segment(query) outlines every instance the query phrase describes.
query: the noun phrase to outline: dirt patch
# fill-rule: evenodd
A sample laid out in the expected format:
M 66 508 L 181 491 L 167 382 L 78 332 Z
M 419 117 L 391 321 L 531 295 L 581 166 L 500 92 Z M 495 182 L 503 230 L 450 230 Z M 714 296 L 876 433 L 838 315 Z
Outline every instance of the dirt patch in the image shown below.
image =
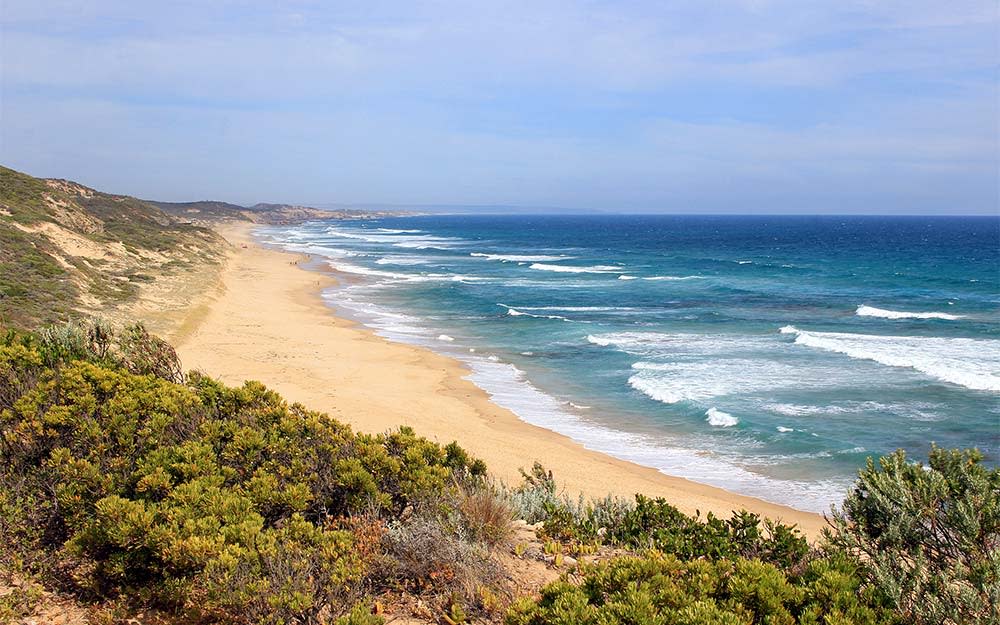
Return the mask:
M 66 180 L 56 179 L 45 179 L 44 182 L 50 187 L 67 193 L 79 195 L 88 198 L 92 198 L 94 194 L 93 190 L 78 184 Z
M 11 605 L 19 608 L 12 614 L 2 615 L 12 619 L 9 623 L 20 625 L 85 625 L 88 621 L 88 610 L 73 600 L 44 590 L 40 585 L 29 581 L 19 580 L 8 580 L 9 583 L 0 584 L 0 598 Z
M 20 224 L 13 224 L 24 232 L 39 233 L 45 236 L 68 255 L 85 258 L 91 260 L 107 260 L 120 256 L 125 248 L 119 244 L 120 250 L 115 249 L 113 245 L 103 245 L 93 241 L 51 222 L 46 222 L 26 227 Z

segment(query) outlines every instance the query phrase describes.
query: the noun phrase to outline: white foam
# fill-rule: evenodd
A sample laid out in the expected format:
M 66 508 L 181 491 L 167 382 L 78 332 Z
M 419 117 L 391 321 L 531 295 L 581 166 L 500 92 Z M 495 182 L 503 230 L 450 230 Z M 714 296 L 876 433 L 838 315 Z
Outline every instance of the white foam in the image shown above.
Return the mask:
M 461 242 L 461 239 L 417 234 L 377 234 L 362 230 L 348 230 L 333 228 L 329 228 L 325 231 L 328 235 L 371 243 L 389 243 L 399 247 L 421 249 L 432 247 L 440 249 L 447 249 Z
M 343 249 L 320 245 L 301 243 L 287 242 L 280 245 L 290 251 L 298 252 L 308 254 L 312 254 L 329 258 L 342 258 L 352 256 L 356 256 L 356 253 Z
M 535 262 L 528 267 L 531 269 L 564 273 L 595 273 L 600 274 L 620 271 L 621 267 L 606 265 L 584 266 L 575 266 L 555 265 Z
M 441 334 L 436 338 L 440 341 L 448 342 L 452 342 L 456 339 L 448 335 L 444 334 Z
M 551 319 L 565 321 L 571 321 L 567 318 L 559 315 L 542 315 L 525 312 L 498 302 L 498 305 L 507 309 L 507 315 L 516 317 L 523 316 L 534 318 Z
M 587 448 L 658 470 L 670 475 L 686 478 L 792 506 L 798 509 L 819 512 L 828 511 L 831 504 L 840 502 L 851 481 L 788 480 L 771 478 L 749 471 L 727 458 L 698 449 L 681 447 L 676 441 L 613 429 L 585 419 L 566 408 L 565 403 L 537 389 L 517 367 L 508 363 L 495 363 L 482 358 L 466 357 L 472 371 L 468 378 L 489 394 L 494 402 L 510 410 L 528 423 L 564 434 Z
M 366 234 L 342 231 L 331 228 L 326 230 L 326 234 L 333 236 L 369 242 L 380 243 L 389 243 L 398 240 L 398 237 L 396 237 L 385 235 L 378 235 Z
M 785 433 L 795 431 L 791 428 L 783 426 L 777 426 L 776 429 L 778 432 Z
M 654 362 L 640 361 L 633 364 L 634 374 L 628 378 L 628 385 L 657 401 L 669 404 L 684 402 L 706 403 L 715 398 L 730 396 L 744 397 L 790 387 L 820 389 L 838 386 L 842 381 L 836 377 L 837 369 L 828 367 L 813 367 L 805 368 L 764 357 L 754 357 L 748 352 L 744 358 L 729 356 L 698 360 L 684 356 L 670 362 Z M 709 343 L 707 349 L 712 350 L 718 347 Z
M 705 413 L 707 422 L 714 427 L 731 427 L 736 426 L 739 422 L 738 418 L 728 413 L 721 411 L 714 407 L 710 407 Z
M 334 269 L 341 272 L 374 277 L 406 280 L 412 277 L 406 274 L 372 269 L 352 264 L 340 262 L 330 262 L 329 265 Z
M 916 312 L 896 311 L 877 308 L 865 305 L 859 305 L 856 310 L 856 316 L 878 317 L 889 319 L 930 319 L 955 320 L 963 318 L 963 316 L 939 312 Z
M 557 261 L 570 259 L 573 258 L 569 256 L 553 255 L 530 255 L 508 254 L 493 254 L 474 252 L 469 256 L 485 258 L 489 260 L 495 260 L 503 262 L 534 262 Z
M 541 311 L 551 310 L 554 311 L 579 312 L 606 312 L 629 311 L 639 311 L 643 308 L 629 307 L 601 306 L 550 306 L 528 307 L 523 306 L 520 308 L 524 310 Z
M 784 326 L 778 331 L 783 334 L 795 334 L 795 344 L 842 354 L 857 359 L 869 360 L 888 366 L 913 369 L 940 380 L 976 390 L 1000 391 L 1000 341 L 959 338 L 892 336 L 823 332 L 803 331 L 791 326 Z
M 848 454 L 863 453 L 867 451 L 866 447 L 861 446 L 857 446 L 852 448 L 840 450 L 834 453 L 841 454 Z
M 423 231 L 416 229 L 403 229 L 381 228 L 376 229 L 381 232 L 392 234 L 409 234 L 422 233 Z
M 377 333 L 388 338 L 411 340 L 417 337 L 427 336 L 427 330 L 419 326 L 420 320 L 411 316 L 387 310 L 373 303 L 356 301 L 351 298 L 343 296 L 343 292 L 349 289 L 337 289 L 337 290 L 325 292 L 323 298 L 338 307 L 359 314 L 367 325 L 375 329 Z
M 748 264 L 752 264 L 754 262 L 751 260 L 737 260 L 736 263 L 742 265 Z
M 645 332 L 615 332 L 596 335 L 587 335 L 588 342 L 602 346 L 612 346 L 626 353 L 642 356 L 668 357 L 672 359 L 679 355 L 690 355 L 694 356 L 717 355 L 724 356 L 738 352 L 773 347 L 773 340 L 766 337 L 737 335 Z
M 453 274 L 431 273 L 409 274 L 373 269 L 348 263 L 332 261 L 328 263 L 331 268 L 341 272 L 377 278 L 382 278 L 397 283 L 408 282 L 412 283 L 427 282 L 439 282 L 452 281 L 459 282 L 484 281 L 490 279 L 471 276 Z
M 671 388 L 662 386 L 656 378 L 645 377 L 638 375 L 634 375 L 629 378 L 628 383 L 630 386 L 657 401 L 669 404 L 677 403 L 686 399 L 685 396 L 676 392 Z
M 633 280 L 638 279 L 634 276 L 626 275 L 623 274 L 618 276 L 618 280 Z
M 599 335 L 589 335 L 586 337 L 589 343 L 601 346 L 608 346 L 612 345 L 612 340 L 603 336 Z
M 406 266 L 427 264 L 427 260 L 423 258 L 415 256 L 390 256 L 381 258 L 375 261 L 378 265 L 395 265 Z
M 850 415 L 864 413 L 892 414 L 916 421 L 936 421 L 941 419 L 943 414 L 947 414 L 947 409 L 943 406 L 937 404 L 921 402 L 886 403 L 874 401 L 846 401 L 835 404 L 819 406 L 813 405 L 778 403 L 770 403 L 762 405 L 763 409 L 780 414 L 794 417 L 817 416 L 823 417 L 827 416 Z
M 702 278 L 702 276 L 695 275 L 689 276 L 657 276 L 645 277 L 641 279 L 652 281 L 681 281 L 685 280 L 698 279 Z
M 395 243 L 394 247 L 409 249 L 416 249 L 420 250 L 427 249 L 434 249 L 444 251 L 449 251 L 452 247 L 452 245 L 436 242 L 432 243 L 415 241 L 413 242 L 403 242 Z

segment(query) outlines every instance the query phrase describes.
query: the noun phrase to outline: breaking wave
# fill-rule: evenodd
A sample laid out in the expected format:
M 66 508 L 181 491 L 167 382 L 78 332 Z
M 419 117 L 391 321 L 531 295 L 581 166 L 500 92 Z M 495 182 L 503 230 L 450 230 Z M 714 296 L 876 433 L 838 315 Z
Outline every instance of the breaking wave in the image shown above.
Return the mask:
M 572 321 L 569 319 L 559 315 L 543 315 L 530 313 L 519 310 L 501 303 L 497 305 L 507 309 L 507 314 L 510 316 L 519 317 L 521 316 L 533 318 L 538 318 L 551 319 L 565 321 Z
M 963 318 L 963 316 L 939 312 L 916 312 L 896 311 L 877 308 L 865 305 L 860 305 L 856 310 L 856 316 L 876 317 L 890 319 L 930 319 L 955 320 Z
M 736 426 L 739 422 L 738 418 L 728 413 L 721 411 L 714 407 L 710 407 L 705 413 L 707 422 L 714 427 L 731 427 Z
M 527 255 L 505 254 L 494 254 L 474 252 L 469 256 L 485 258 L 489 260 L 495 260 L 503 262 L 534 262 L 557 261 L 570 259 L 573 258 L 568 256 L 546 255 Z
M 783 326 L 778 332 L 795 336 L 794 344 L 843 354 L 856 359 L 870 360 L 887 366 L 913 369 L 940 380 L 975 390 L 1000 391 L 1000 341 L 953 338 L 872 335 L 826 332 L 804 331 L 791 326 Z
M 606 265 L 584 266 L 580 267 L 574 266 L 555 265 L 535 262 L 528 267 L 531 269 L 564 273 L 608 273 L 621 271 L 621 267 Z

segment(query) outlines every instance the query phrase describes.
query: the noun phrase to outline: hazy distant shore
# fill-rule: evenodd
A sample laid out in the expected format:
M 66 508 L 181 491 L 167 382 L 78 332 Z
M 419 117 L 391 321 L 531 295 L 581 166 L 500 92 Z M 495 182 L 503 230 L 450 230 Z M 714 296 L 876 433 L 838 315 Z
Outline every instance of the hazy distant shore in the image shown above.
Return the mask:
M 727 518 L 731 510 L 742 508 L 801 526 L 808 535 L 817 536 L 824 524 L 823 517 L 682 479 L 585 449 L 565 436 L 525 423 L 514 414 L 490 401 L 486 393 L 464 378 L 469 372 L 461 363 L 422 348 L 391 342 L 348 320 L 337 318 L 319 296 L 324 286 L 331 284 L 332 277 L 298 268 L 307 257 L 263 248 L 253 243 L 249 224 L 220 226 L 220 233 L 234 245 L 216 287 L 172 322 L 171 336 L 186 367 L 195 368 L 235 385 L 247 379 L 260 380 L 289 399 L 330 414 L 362 431 L 379 432 L 403 425 L 413 426 L 419 433 L 444 443 L 456 440 L 487 463 L 494 475 L 510 483 L 520 482 L 519 468 L 529 468 L 536 459 L 553 471 L 560 486 L 570 495 L 603 496 L 610 493 L 628 497 L 636 493 L 664 497 L 687 513 L 710 512 Z

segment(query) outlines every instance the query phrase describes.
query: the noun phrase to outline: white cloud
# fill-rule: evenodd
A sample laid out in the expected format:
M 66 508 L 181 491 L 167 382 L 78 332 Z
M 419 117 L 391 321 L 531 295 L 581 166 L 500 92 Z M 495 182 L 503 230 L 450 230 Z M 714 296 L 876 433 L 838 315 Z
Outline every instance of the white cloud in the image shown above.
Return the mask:
M 2 24 L 2 159 L 41 174 L 75 176 L 113 189 L 177 199 L 215 195 L 241 200 L 534 203 L 598 206 L 618 201 L 644 207 L 683 200 L 720 208 L 736 194 L 754 207 L 777 201 L 827 207 L 865 187 L 879 201 L 928 208 L 952 202 L 983 211 L 997 204 L 997 7 L 994 2 L 850 1 L 823 3 L 761 0 L 723 3 L 503 2 L 366 3 L 40 2 L 5 0 Z M 680 102 L 706 86 L 720 90 L 711 120 L 690 113 L 698 102 Z M 725 100 L 745 92 L 756 101 Z M 824 98 L 821 112 L 808 108 Z

